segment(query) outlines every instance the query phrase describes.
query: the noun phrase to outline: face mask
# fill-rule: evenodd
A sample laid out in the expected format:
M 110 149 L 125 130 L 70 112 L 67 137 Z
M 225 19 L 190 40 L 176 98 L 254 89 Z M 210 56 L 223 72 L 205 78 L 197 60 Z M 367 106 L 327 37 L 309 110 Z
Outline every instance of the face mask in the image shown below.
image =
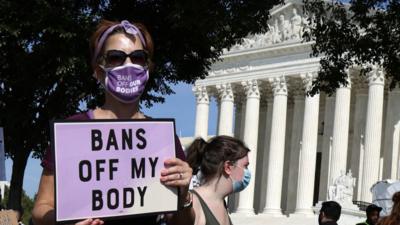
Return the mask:
M 250 170 L 246 168 L 247 169 L 241 168 L 244 170 L 244 174 L 242 179 L 239 181 L 237 181 L 232 178 L 231 177 L 233 187 L 233 191 L 234 193 L 239 192 L 243 190 L 247 187 L 250 182 L 251 176 Z M 242 167 L 237 166 L 240 168 Z
M 106 90 L 119 101 L 125 103 L 132 103 L 138 101 L 138 100 L 144 91 L 147 82 L 149 78 L 148 70 L 142 66 L 135 64 L 128 64 L 120 66 L 111 68 L 102 68 L 106 74 L 105 83 L 104 85 Z

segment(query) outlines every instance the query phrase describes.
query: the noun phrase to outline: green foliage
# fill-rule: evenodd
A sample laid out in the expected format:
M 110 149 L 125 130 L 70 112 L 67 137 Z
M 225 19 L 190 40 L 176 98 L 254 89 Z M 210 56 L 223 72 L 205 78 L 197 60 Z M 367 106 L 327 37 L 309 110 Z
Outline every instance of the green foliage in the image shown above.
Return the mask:
M 238 42 L 249 33 L 265 32 L 268 28 L 267 23 L 269 12 L 273 5 L 280 4 L 281 0 L 264 1 L 260 0 L 222 0 L 218 1 L 212 0 L 180 0 L 170 1 L 166 0 L 132 1 L 116 0 L 111 2 L 104 11 L 104 17 L 111 20 L 118 20 L 127 19 L 142 22 L 148 27 L 154 39 L 155 45 L 155 55 L 154 59 L 156 67 L 148 86 L 148 94 L 144 96 L 147 106 L 151 105 L 151 101 L 158 102 L 163 102 L 163 95 L 172 93 L 172 90 L 168 87 L 168 83 L 176 83 L 180 81 L 189 83 L 193 83 L 196 79 L 205 77 L 210 66 L 222 53 L 222 48 L 228 48 Z M 162 95 L 153 94 L 158 93 Z
M 269 12 L 273 5 L 281 3 L 281 0 L 222 0 L 218 1 L 208 0 L 178 0 L 174 1 L 164 0 L 129 1 L 121 0 L 110 1 L 106 0 L 59 1 L 37 0 L 0 0 L 0 126 L 4 127 L 6 154 L 13 159 L 13 174 L 11 182 L 10 203 L 18 204 L 22 188 L 23 173 L 30 151 L 34 152 L 34 157 L 42 157 L 44 150 L 49 144 L 49 120 L 56 118 L 64 118 L 79 111 L 79 105 L 84 101 L 90 108 L 100 104 L 102 100 L 102 93 L 93 77 L 89 64 L 88 38 L 101 18 L 116 20 L 126 19 L 143 23 L 147 26 L 154 38 L 155 46 L 155 59 L 156 68 L 147 86 L 147 92 L 143 97 L 144 104 L 149 107 L 154 102 L 163 102 L 163 96 L 173 93 L 167 84 L 181 82 L 193 83 L 196 79 L 205 77 L 210 66 L 222 53 L 222 48 L 228 48 L 249 33 L 257 33 L 266 31 Z
M 21 205 L 24 211 L 22 219 L 23 223 L 27 225 L 29 224 L 29 220 L 31 217 L 31 212 L 33 208 L 34 204 L 34 202 L 23 190 L 22 194 L 22 198 Z M 0 203 L 2 206 L 6 206 L 8 202 L 9 190 L 9 189 L 6 185 L 5 190 L 5 196 L 1 203 Z
M 94 16 L 90 13 L 82 13 L 83 9 L 89 6 L 86 1 L 60 1 L 57 3 L 37 0 L 35 1 L 3 1 L 0 10 L 0 51 L 2 55 L 0 59 L 0 114 L 0 123 L 4 128 L 6 152 L 12 159 L 17 153 L 22 154 L 34 150 L 36 157 L 40 157 L 43 149 L 48 145 L 48 123 L 53 118 L 62 118 L 77 111 L 80 101 L 92 101 L 97 93 L 97 87 L 95 81 L 91 79 L 90 70 L 87 64 L 88 53 L 87 48 L 87 39 L 94 24 L 93 20 Z
M 313 51 L 312 56 L 321 56 L 321 69 L 315 82 L 311 93 L 313 94 L 321 90 L 331 93 L 342 84 L 347 84 L 346 77 L 346 70 L 350 67 L 354 65 L 362 67 L 361 74 L 364 75 L 371 70 L 371 65 L 382 67 L 385 70 L 386 76 L 389 80 L 391 89 L 400 82 L 400 1 L 396 0 L 352 0 L 347 4 L 337 1 L 311 0 L 304 0 L 304 6 L 305 12 L 309 15 L 314 15 L 309 18 L 309 22 L 315 25 L 310 32 L 305 34 L 306 40 L 316 40 L 312 48 Z

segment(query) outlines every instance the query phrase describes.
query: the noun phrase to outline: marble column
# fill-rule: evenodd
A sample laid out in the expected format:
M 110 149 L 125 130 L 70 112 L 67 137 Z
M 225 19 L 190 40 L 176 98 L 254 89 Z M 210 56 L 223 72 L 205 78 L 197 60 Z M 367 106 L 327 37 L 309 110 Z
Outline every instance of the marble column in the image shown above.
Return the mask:
M 264 121 L 266 123 L 262 126 L 265 127 L 264 136 L 259 138 L 264 140 L 258 143 L 257 145 L 264 144 L 258 148 L 263 152 L 260 158 L 259 154 L 257 155 L 258 161 L 257 167 L 260 168 L 258 165 L 261 163 L 261 169 L 256 171 L 262 171 L 257 174 L 261 174 L 260 189 L 261 190 L 259 195 L 260 201 L 260 205 L 258 213 L 262 213 L 263 209 L 265 208 L 266 202 L 265 203 L 266 198 L 267 176 L 269 160 L 270 145 L 271 129 L 273 109 L 273 101 L 272 88 L 268 87 L 267 93 L 262 98 L 261 104 L 266 101 L 267 109 Z M 271 89 L 271 94 L 270 92 Z
M 246 96 L 246 109 L 245 116 L 244 135 L 243 140 L 249 149 L 251 150 L 248 155 L 250 164 L 249 169 L 252 173 L 252 177 L 256 177 L 256 173 L 255 168 L 256 168 L 257 150 L 258 125 L 259 121 L 260 94 L 258 85 L 257 80 L 251 80 L 247 81 L 243 81 L 242 84 L 245 90 Z M 238 207 L 236 212 L 245 214 L 250 215 L 254 215 L 254 194 L 255 180 L 251 178 L 251 180 L 247 188 L 240 193 Z
M 397 179 L 398 157 L 398 153 L 399 145 L 398 147 L 399 138 L 398 134 L 399 130 L 398 124 L 400 120 L 400 88 L 397 87 L 389 91 L 388 96 L 386 115 L 386 121 L 384 141 L 383 149 L 384 155 L 384 162 L 383 179 Z
M 354 98 L 355 100 L 355 105 L 353 125 L 353 134 L 352 147 L 350 168 L 352 172 L 354 177 L 356 177 L 356 185 L 354 189 L 354 199 L 360 200 L 362 180 L 362 168 L 363 162 L 364 144 L 364 140 L 366 119 L 366 115 L 368 100 L 368 83 L 360 76 L 355 77 L 358 81 L 353 82 L 353 89 L 356 90 Z
M 201 137 L 206 140 L 207 140 L 208 132 L 208 128 L 209 106 L 209 97 L 207 92 L 207 88 L 204 86 L 195 86 L 193 89 L 196 99 L 196 114 L 195 131 L 194 136 L 197 137 Z
M 220 115 L 222 115 L 223 116 L 219 116 L 218 135 L 224 135 L 233 136 L 233 126 L 234 104 L 234 98 L 232 88 L 230 83 L 226 83 L 226 84 L 217 85 L 216 87 L 218 91 L 220 101 Z
M 369 84 L 367 114 L 365 134 L 365 150 L 364 155 L 362 176 L 361 195 L 361 201 L 372 202 L 372 196 L 370 189 L 374 183 L 378 181 L 379 177 L 380 152 L 381 146 L 382 124 L 383 105 L 384 95 L 384 77 L 382 69 L 375 67 L 373 67 L 372 71 L 368 74 Z
M 322 150 L 321 169 L 320 175 L 319 194 L 319 200 L 326 200 L 328 196 L 327 189 L 328 191 L 328 179 L 330 167 L 330 162 L 332 147 L 333 124 L 334 122 L 335 100 L 335 96 L 325 96 L 324 122 Z
M 299 168 L 298 187 L 295 214 L 306 215 L 313 215 L 312 205 L 313 201 L 314 185 L 315 175 L 316 159 L 317 149 L 318 129 L 319 107 L 319 94 L 315 94 L 314 96 L 307 95 L 305 99 L 305 103 L 302 138 L 302 142 L 299 159 L 300 163 Z M 306 90 L 310 90 L 312 83 L 313 75 L 310 73 L 301 75 L 306 86 Z
M 219 123 L 221 114 L 220 111 L 221 113 L 221 108 L 220 99 L 218 93 L 215 92 L 211 94 L 213 95 L 209 97 L 213 97 L 215 100 L 217 107 L 217 118 L 216 133 L 219 129 Z
M 330 166 L 328 182 L 328 186 L 333 184 L 333 182 L 336 178 L 340 176 L 342 170 L 346 172 L 346 167 L 348 148 L 349 125 L 350 113 L 350 102 L 351 94 L 350 79 L 348 79 L 348 85 L 340 87 L 336 90 L 334 118 L 333 131 L 332 148 Z
M 298 179 L 299 158 L 300 150 L 299 146 L 300 146 L 302 136 L 302 132 L 304 113 L 304 105 L 305 101 L 304 92 L 301 87 L 297 87 L 296 93 L 294 96 L 294 111 L 292 123 L 293 123 L 291 131 L 288 130 L 287 132 L 292 132 L 291 139 L 291 145 L 290 154 L 288 182 L 287 191 L 288 195 L 287 200 L 287 209 L 286 214 L 290 214 L 295 211 Z
M 400 121 L 398 121 L 394 127 L 394 131 L 393 138 L 394 138 L 393 143 L 393 151 L 392 156 L 393 154 L 392 165 L 392 170 L 394 171 L 392 174 L 393 178 L 394 176 L 396 180 L 399 180 L 400 178 L 400 170 L 399 166 L 400 158 Z
M 235 112 L 234 114 L 235 118 L 234 133 L 234 137 L 239 139 L 242 140 L 243 138 L 244 121 L 245 109 L 245 98 L 243 97 L 243 93 L 235 89 L 234 94 L 234 98 Z M 237 209 L 239 193 L 233 193 L 228 196 L 228 208 L 229 212 L 233 212 Z
M 244 113 L 245 108 L 244 101 L 243 97 L 239 96 L 235 95 L 237 96 L 234 96 L 234 101 L 235 111 L 234 116 L 235 120 L 234 124 L 234 136 L 237 138 L 242 139 L 243 135 L 244 120 L 244 116 L 245 112 Z M 236 91 L 235 94 L 237 94 Z
M 265 206 L 266 182 L 267 172 L 267 168 L 265 167 L 266 161 L 264 161 L 264 153 L 265 155 L 264 147 L 267 141 L 266 137 L 267 127 L 271 125 L 266 122 L 267 118 L 268 108 L 268 94 L 261 93 L 260 99 L 259 122 L 258 134 L 257 155 L 257 162 L 256 168 L 257 174 L 255 178 L 255 189 L 254 208 L 256 213 L 261 213 Z M 261 86 L 263 83 L 258 84 Z
M 292 166 L 290 159 L 291 159 L 291 153 L 292 145 L 291 147 L 292 134 L 294 133 L 290 132 L 294 129 L 293 124 L 294 112 L 295 108 L 294 107 L 295 102 L 293 97 L 291 95 L 295 94 L 292 90 L 288 89 L 288 93 L 287 112 L 286 127 L 284 156 L 283 175 L 282 186 L 281 207 L 284 215 L 286 213 L 291 206 L 288 205 L 288 201 L 289 195 L 287 189 L 288 186 L 290 181 L 289 179 L 290 169 Z M 287 77 L 287 82 L 290 78 L 292 85 L 295 79 Z
M 285 77 L 280 77 L 278 78 L 272 78 L 269 80 L 272 84 L 274 98 L 273 103 L 273 108 L 271 132 L 269 158 L 268 169 L 267 184 L 266 205 L 263 211 L 264 214 L 277 215 L 282 215 L 281 204 L 282 183 L 283 175 L 285 143 L 285 134 L 287 111 L 287 87 Z

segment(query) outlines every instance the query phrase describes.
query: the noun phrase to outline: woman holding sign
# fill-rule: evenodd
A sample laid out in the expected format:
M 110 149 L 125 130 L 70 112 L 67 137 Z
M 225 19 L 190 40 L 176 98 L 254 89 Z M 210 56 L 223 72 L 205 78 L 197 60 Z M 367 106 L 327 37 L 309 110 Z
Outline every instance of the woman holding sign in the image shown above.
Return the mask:
M 207 142 L 200 138 L 196 139 L 189 148 L 187 154 L 188 161 L 195 173 L 201 171 L 200 186 L 191 191 L 193 194 L 193 212 L 196 225 L 227 225 L 232 224 L 227 211 L 224 198 L 230 194 L 241 191 L 249 184 L 251 176 L 250 172 L 247 168 L 249 164 L 248 157 L 249 150 L 241 140 L 227 136 L 217 136 Z
M 98 26 L 91 39 L 90 46 L 92 67 L 94 71 L 93 75 L 104 88 L 105 92 L 105 103 L 100 107 L 81 114 L 75 115 L 69 118 L 73 120 L 120 119 L 146 119 L 145 115 L 139 111 L 139 102 L 149 78 L 149 70 L 153 53 L 153 43 L 150 35 L 145 27 L 140 24 L 133 24 L 127 21 L 113 22 L 104 20 Z M 169 214 L 165 216 L 167 223 L 180 224 L 192 224 L 191 196 L 188 192 L 192 171 L 188 164 L 184 161 L 185 157 L 178 138 L 175 138 L 176 152 L 177 158 L 172 158 L 164 161 L 165 169 L 161 170 L 160 181 L 166 186 L 179 188 L 181 210 L 174 214 Z M 51 150 L 47 152 L 42 164 L 44 168 L 41 179 L 38 193 L 33 211 L 33 219 L 35 224 L 42 225 L 55 225 L 54 204 L 54 163 Z M 117 224 L 128 225 L 158 224 L 161 216 L 143 216 L 135 218 L 114 220 L 105 222 L 99 219 L 90 218 L 77 222 L 76 225 L 112 225 Z

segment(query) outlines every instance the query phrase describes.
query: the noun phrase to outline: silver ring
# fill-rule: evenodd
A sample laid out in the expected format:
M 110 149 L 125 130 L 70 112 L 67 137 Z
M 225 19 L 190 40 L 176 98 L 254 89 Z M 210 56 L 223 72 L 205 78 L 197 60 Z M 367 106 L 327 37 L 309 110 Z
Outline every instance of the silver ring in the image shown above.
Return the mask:
M 179 173 L 179 179 L 183 179 L 183 173 Z

